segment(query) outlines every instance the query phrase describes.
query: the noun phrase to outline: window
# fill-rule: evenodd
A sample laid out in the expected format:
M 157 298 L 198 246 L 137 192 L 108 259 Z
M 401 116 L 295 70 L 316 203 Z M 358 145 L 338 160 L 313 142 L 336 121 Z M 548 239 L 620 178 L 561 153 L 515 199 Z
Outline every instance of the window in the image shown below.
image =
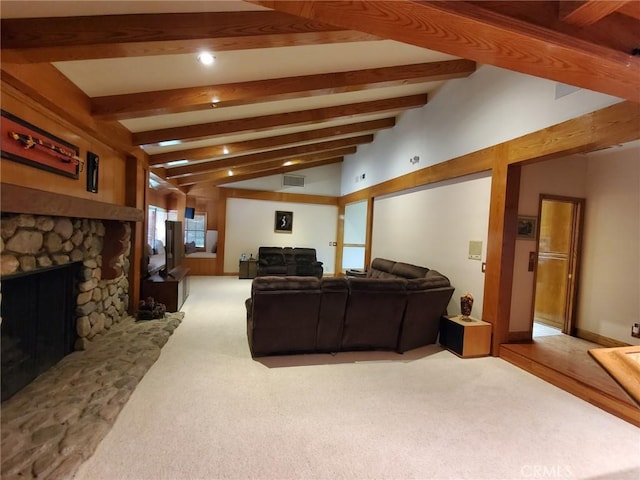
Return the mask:
M 161 241 L 165 245 L 165 220 L 167 220 L 167 212 L 162 208 L 150 205 L 148 208 L 147 243 L 154 249 L 156 248 L 156 241 Z
M 185 243 L 195 242 L 196 247 L 203 248 L 205 247 L 205 241 L 207 221 L 206 213 L 200 213 L 196 212 L 194 218 L 195 219 L 185 219 Z

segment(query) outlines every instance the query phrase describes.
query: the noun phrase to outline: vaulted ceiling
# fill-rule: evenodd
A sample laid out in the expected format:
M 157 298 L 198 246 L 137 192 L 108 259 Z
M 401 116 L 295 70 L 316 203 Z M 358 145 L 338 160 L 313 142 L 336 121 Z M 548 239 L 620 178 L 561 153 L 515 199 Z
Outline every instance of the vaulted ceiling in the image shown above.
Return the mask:
M 65 91 L 87 103 L 91 116 L 88 127 L 107 135 L 124 149 L 139 146 L 147 152 L 154 176 L 187 192 L 196 185 L 218 185 L 341 162 L 345 156 L 356 152 L 359 145 L 373 142 L 377 131 L 392 128 L 403 110 L 422 107 L 444 82 L 468 76 L 484 63 L 640 102 L 640 1 L 449 1 L 439 2 L 402 0 L 322 1 L 127 1 L 2 1 L 2 77 L 10 84 L 31 91 L 64 81 Z M 203 50 L 211 51 L 217 60 L 207 68 L 196 59 Z

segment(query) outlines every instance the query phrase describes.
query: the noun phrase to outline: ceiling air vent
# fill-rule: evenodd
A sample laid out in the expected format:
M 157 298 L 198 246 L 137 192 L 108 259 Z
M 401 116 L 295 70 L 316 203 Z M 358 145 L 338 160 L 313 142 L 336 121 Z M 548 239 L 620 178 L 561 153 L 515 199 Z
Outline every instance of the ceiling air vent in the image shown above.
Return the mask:
M 304 176 L 292 175 L 283 175 L 283 183 L 282 181 L 283 186 L 304 187 Z

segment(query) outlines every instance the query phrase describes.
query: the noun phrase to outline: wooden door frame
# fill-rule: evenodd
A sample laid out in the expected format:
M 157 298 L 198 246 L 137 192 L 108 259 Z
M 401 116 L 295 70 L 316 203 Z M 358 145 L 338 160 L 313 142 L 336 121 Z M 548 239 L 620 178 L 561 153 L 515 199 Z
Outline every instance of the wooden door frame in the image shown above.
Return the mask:
M 577 299 L 579 284 L 579 278 L 581 262 L 582 245 L 582 241 L 584 226 L 584 212 L 586 201 L 584 198 L 557 195 L 541 193 L 539 196 L 538 213 L 538 230 L 536 234 L 536 260 L 533 279 L 533 290 L 531 310 L 531 331 L 533 331 L 533 326 L 535 319 L 535 311 L 538 268 L 537 254 L 539 253 L 540 230 L 542 209 L 542 204 L 544 200 L 549 200 L 570 203 L 574 206 L 572 218 L 572 224 L 570 245 L 569 274 L 566 297 L 565 318 L 562 333 L 575 337 L 576 323 Z

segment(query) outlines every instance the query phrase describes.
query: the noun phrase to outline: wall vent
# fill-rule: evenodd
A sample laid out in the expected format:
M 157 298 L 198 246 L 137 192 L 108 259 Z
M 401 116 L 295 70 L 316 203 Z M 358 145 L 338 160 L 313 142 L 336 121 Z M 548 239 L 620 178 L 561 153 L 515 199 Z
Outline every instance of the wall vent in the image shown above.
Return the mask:
M 294 175 L 283 175 L 282 180 L 282 182 L 283 186 L 304 187 L 304 181 L 305 177 L 304 176 Z

